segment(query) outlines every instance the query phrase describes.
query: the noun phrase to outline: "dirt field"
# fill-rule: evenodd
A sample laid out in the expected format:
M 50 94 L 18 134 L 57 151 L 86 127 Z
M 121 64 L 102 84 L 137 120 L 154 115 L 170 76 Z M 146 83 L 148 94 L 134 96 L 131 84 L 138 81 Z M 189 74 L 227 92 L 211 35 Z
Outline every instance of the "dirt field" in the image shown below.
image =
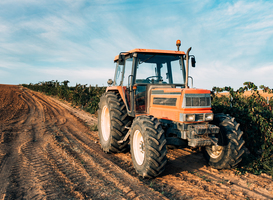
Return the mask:
M 98 141 L 98 132 L 90 130 L 89 126 L 97 123 L 97 119 L 90 114 L 73 108 L 48 96 L 17 86 L 0 85 L 0 200 L 5 199 L 135 199 L 273 199 L 273 182 L 271 177 L 264 174 L 259 176 L 250 174 L 238 175 L 232 170 L 217 170 L 207 166 L 202 154 L 188 149 L 182 149 L 169 150 L 167 155 L 168 161 L 165 172 L 159 177 L 151 180 L 138 177 L 132 165 L 130 153 L 110 155 L 102 152 Z

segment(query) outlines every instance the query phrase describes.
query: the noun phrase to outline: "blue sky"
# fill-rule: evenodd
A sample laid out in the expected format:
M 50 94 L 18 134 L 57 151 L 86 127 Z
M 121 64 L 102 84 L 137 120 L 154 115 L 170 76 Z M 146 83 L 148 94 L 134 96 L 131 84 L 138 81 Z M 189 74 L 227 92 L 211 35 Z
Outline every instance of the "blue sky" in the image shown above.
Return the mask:
M 258 85 L 265 85 L 273 88 L 272 76 L 273 72 L 273 2 L 264 0 L 255 1 L 179 0 L 142 0 L 136 1 L 108 0 L 0 0 L 0 84 L 37 83 L 41 81 L 58 80 L 58 81 L 69 80 L 72 87 L 75 83 L 107 86 L 107 80 L 114 75 L 114 67 L 113 58 L 120 52 L 138 48 L 163 49 L 176 50 L 175 42 L 179 38 L 182 42 L 181 50 L 185 51 L 192 46 L 191 54 L 196 55 L 196 68 L 190 68 L 190 74 L 194 79 L 194 87 L 210 89 L 214 86 L 222 87 L 227 86 L 238 88 L 246 81 L 251 81 Z

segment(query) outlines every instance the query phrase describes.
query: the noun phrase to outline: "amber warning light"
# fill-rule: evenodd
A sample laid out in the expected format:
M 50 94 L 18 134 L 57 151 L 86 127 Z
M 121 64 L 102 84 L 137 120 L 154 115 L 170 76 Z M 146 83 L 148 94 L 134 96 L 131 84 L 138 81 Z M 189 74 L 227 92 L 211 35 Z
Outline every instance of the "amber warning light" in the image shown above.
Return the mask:
M 177 50 L 179 51 L 179 49 L 181 45 L 181 41 L 179 40 L 176 41 Z

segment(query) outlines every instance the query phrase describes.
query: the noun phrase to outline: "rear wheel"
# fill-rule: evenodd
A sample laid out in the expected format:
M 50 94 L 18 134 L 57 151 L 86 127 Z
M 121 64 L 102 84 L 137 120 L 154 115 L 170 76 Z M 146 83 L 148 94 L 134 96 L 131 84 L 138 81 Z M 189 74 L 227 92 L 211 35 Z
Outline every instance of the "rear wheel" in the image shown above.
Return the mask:
M 165 168 L 167 162 L 166 153 L 167 153 L 166 146 L 166 141 L 163 129 L 162 129 L 161 125 L 157 119 L 151 116 L 140 116 L 135 118 L 131 127 L 130 144 L 132 158 L 133 164 L 138 174 L 144 178 L 152 178 L 157 176 L 163 172 Z
M 242 137 L 243 133 L 240 129 L 238 123 L 232 118 L 228 115 L 220 113 L 222 114 L 215 114 L 213 123 L 220 128 L 220 132 L 218 135 L 218 144 L 216 145 L 203 147 L 203 152 L 204 156 L 210 165 L 218 169 L 231 168 L 236 166 L 240 162 L 241 162 L 244 151 L 242 148 L 244 143 L 244 141 Z
M 110 91 L 103 94 L 100 100 L 98 114 L 98 123 L 99 135 L 101 147 L 105 153 L 114 153 L 126 151 L 128 148 L 128 141 L 121 144 L 117 142 L 124 137 L 128 131 L 125 126 L 131 126 L 131 121 L 127 113 L 127 111 L 122 99 L 117 92 Z

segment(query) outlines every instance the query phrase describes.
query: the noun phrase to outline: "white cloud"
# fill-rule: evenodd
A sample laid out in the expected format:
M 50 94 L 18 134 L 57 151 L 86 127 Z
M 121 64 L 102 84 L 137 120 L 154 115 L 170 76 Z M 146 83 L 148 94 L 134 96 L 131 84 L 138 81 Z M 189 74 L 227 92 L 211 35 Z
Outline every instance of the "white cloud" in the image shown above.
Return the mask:
M 273 63 L 264 66 L 260 66 L 256 68 L 247 70 L 239 66 L 235 67 L 231 67 L 220 62 L 212 62 L 206 65 L 195 68 L 190 68 L 190 73 L 194 78 L 194 87 L 201 88 L 211 89 L 215 86 L 219 87 L 230 86 L 235 89 L 242 87 L 244 82 L 254 82 L 257 86 L 264 85 L 268 86 L 271 88 L 273 88 L 272 76 L 271 75 L 273 71 Z
M 0 24 L 0 33 L 2 33 L 0 34 L 7 33 L 9 30 L 8 26 L 4 25 L 5 24 Z
M 0 3 L 0 4 L 5 5 L 15 4 L 24 3 L 39 3 L 40 4 L 42 0 L 41 1 L 33 0 L 1 0 Z
M 4 77 L 10 76 L 9 75 L 9 73 L 7 71 L 3 70 L 1 70 L 2 67 L 0 66 L 0 81 L 4 79 Z

